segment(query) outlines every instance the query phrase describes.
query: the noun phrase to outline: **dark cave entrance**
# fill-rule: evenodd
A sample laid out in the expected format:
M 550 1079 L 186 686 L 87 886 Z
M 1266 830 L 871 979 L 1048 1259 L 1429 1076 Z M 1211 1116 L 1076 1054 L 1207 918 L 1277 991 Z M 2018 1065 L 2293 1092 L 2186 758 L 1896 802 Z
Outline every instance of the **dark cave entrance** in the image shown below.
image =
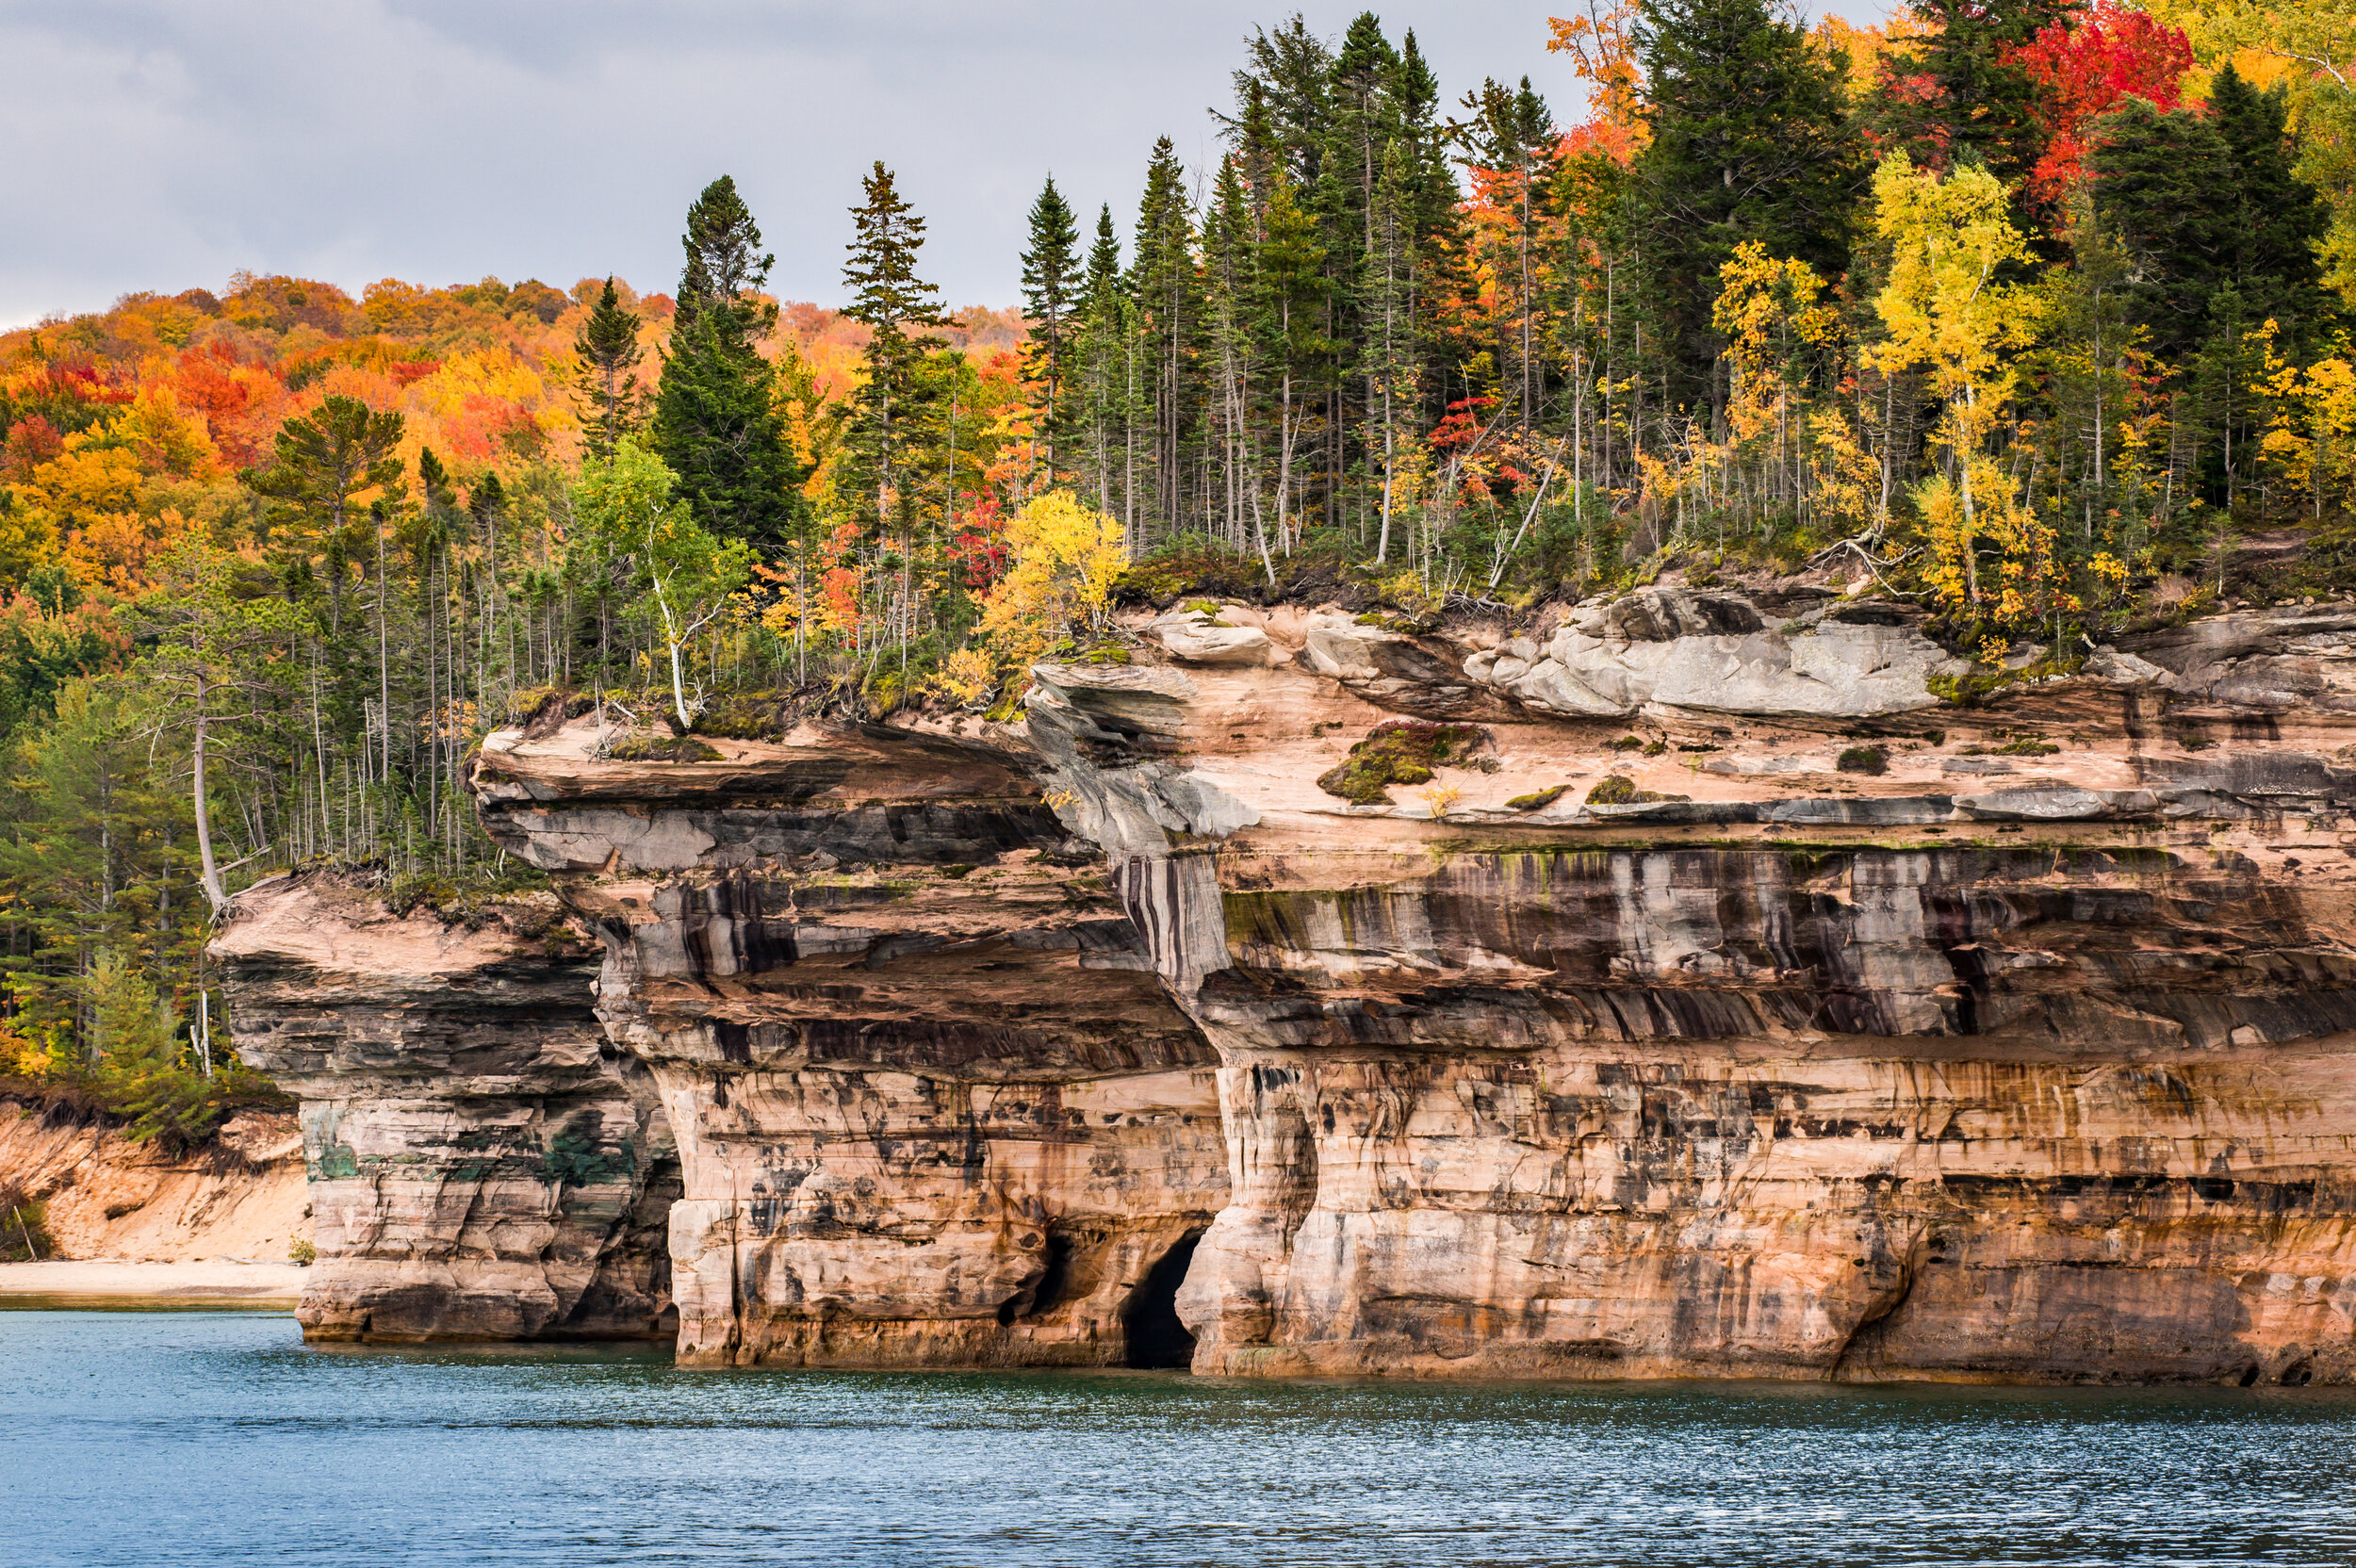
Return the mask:
M 1175 1296 L 1184 1281 L 1203 1233 L 1199 1231 L 1187 1233 L 1154 1264 L 1145 1279 L 1133 1292 L 1123 1313 L 1127 1365 L 1134 1368 L 1185 1368 L 1190 1365 L 1196 1343 L 1176 1312 Z

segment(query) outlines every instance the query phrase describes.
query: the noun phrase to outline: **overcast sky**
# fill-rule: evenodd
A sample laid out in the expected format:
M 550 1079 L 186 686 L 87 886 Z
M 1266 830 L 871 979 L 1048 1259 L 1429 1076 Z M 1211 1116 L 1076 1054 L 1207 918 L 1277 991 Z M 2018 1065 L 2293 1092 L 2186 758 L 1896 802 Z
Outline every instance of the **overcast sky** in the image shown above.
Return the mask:
M 685 204 L 717 172 L 734 173 L 779 261 L 771 286 L 783 297 L 834 302 L 859 176 L 880 156 L 931 226 L 924 266 L 954 304 L 1015 302 L 1024 212 L 1048 170 L 1085 215 L 1109 200 L 1126 237 L 1149 146 L 1167 132 L 1194 169 L 1216 144 L 1208 106 L 1224 103 L 1249 30 L 1295 8 L 1221 0 L 671 0 L 660 5 L 592 0 L 0 0 L 0 327 L 105 306 L 124 291 L 220 287 L 237 269 L 322 277 L 352 291 L 387 274 L 428 285 L 533 275 L 561 286 L 612 270 L 644 289 L 672 286 Z M 1502 0 L 1416 0 L 1375 7 L 1393 38 L 1412 26 L 1452 100 L 1486 74 L 1532 80 L 1563 114 L 1579 99 L 1566 62 L 1545 52 L 1546 4 Z M 1366 2 L 1301 5 L 1314 29 L 1334 38 Z M 1876 15 L 1875 0 L 1841 0 L 1845 14 Z

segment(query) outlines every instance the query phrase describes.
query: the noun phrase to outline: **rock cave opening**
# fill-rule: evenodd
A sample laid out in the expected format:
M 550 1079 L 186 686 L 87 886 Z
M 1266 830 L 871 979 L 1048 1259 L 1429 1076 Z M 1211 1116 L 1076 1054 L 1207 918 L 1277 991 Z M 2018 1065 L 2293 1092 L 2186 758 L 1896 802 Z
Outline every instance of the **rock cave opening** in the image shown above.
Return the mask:
M 1191 1364 L 1197 1343 L 1176 1312 L 1175 1301 L 1203 1232 L 1190 1231 L 1157 1261 L 1132 1294 L 1122 1315 L 1126 1348 L 1125 1364 L 1132 1368 L 1153 1369 L 1187 1368 Z
M 1003 1326 L 1012 1325 L 1018 1318 L 1040 1315 L 1060 1303 L 1069 1288 L 1072 1259 L 1078 1244 L 1072 1236 L 1057 1232 L 1050 1232 L 1045 1238 L 1045 1255 L 1041 1273 L 998 1308 L 997 1320 Z

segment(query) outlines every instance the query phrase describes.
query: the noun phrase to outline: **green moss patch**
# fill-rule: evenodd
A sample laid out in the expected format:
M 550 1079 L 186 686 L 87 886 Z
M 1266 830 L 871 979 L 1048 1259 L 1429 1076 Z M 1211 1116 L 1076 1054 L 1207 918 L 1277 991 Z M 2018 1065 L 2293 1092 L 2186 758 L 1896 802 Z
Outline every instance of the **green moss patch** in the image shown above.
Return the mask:
M 794 702 L 793 694 L 781 691 L 750 690 L 725 692 L 711 698 L 692 727 L 695 734 L 746 741 L 779 741 L 790 726 Z
M 632 735 L 612 745 L 607 754 L 612 760 L 629 761 L 697 762 L 723 760 L 723 753 L 694 735 L 676 737 L 657 732 Z
M 1389 804 L 1388 787 L 1394 784 L 1419 784 L 1432 780 L 1435 767 L 1462 765 L 1470 753 L 1489 742 L 1489 732 L 1480 727 L 1392 720 L 1375 727 L 1366 739 L 1353 745 L 1346 760 L 1318 777 L 1317 786 L 1326 792 L 1360 805 Z
M 1844 749 L 1836 760 L 1836 771 L 1872 776 L 1881 776 L 1887 772 L 1888 759 L 1886 751 L 1877 746 L 1861 746 Z
M 1591 806 L 1612 806 L 1687 801 L 1690 796 L 1638 789 L 1627 776 L 1612 775 L 1600 781 L 1589 791 L 1585 803 Z
M 1569 790 L 1569 784 L 1559 784 L 1543 790 L 1511 798 L 1507 803 L 1509 808 L 1516 811 L 1530 812 L 1542 809 L 1558 799 Z

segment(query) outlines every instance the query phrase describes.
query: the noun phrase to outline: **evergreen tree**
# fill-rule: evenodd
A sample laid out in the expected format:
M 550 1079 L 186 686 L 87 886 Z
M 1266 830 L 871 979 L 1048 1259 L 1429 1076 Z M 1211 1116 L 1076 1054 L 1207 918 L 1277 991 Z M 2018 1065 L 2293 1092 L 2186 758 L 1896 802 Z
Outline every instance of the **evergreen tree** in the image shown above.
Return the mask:
M 2142 99 L 2132 98 L 2100 122 L 2096 148 L 2090 162 L 2098 220 L 2133 260 L 2129 293 L 2133 318 L 2146 330 L 2145 350 L 2163 363 L 2182 367 L 2206 336 L 2211 299 L 2230 277 L 2241 221 L 2226 144 L 2212 118 L 2186 110 L 2160 111 Z
M 1741 242 L 1757 241 L 1775 258 L 1805 260 L 1828 278 L 1845 270 L 1851 218 L 1865 177 L 1861 145 L 1850 122 L 1839 74 L 1798 24 L 1783 19 L 1763 0 L 1644 0 L 1635 38 L 1647 75 L 1646 117 L 1651 136 L 1635 171 L 1644 208 L 1642 245 L 1665 351 L 1677 364 L 1680 397 L 1694 400 L 1708 384 L 1720 346 L 1710 319 L 1721 268 Z
M 1300 461 L 1309 423 L 1317 412 L 1314 395 L 1317 375 L 1333 345 L 1324 335 L 1324 253 L 1312 215 L 1298 202 L 1289 184 L 1279 183 L 1270 193 L 1263 234 L 1255 260 L 1255 301 L 1268 368 L 1262 391 L 1275 433 L 1274 531 L 1278 544 L 1288 556 L 1301 525 L 1301 494 L 1307 489 Z
M 1022 282 L 1031 331 L 1024 351 L 1024 375 L 1038 387 L 1040 400 L 1038 436 L 1045 453 L 1051 477 L 1068 463 L 1072 415 L 1063 392 L 1074 354 L 1073 340 L 1081 283 L 1075 219 L 1050 174 L 1029 215 L 1029 246 L 1023 253 Z
M 2209 113 L 2227 159 L 2219 193 L 2230 193 L 2237 209 L 2225 270 L 2252 318 L 2275 320 L 2292 342 L 2307 346 L 2319 341 L 2334 312 L 2322 284 L 2317 247 L 2329 229 L 2330 214 L 2316 190 L 2294 172 L 2295 150 L 2287 129 L 2287 97 L 2282 83 L 2265 92 L 2253 88 L 2229 61 L 2213 81 Z
M 924 220 L 897 194 L 894 174 L 878 159 L 863 181 L 864 203 L 852 210 L 855 232 L 843 280 L 853 298 L 844 314 L 869 327 L 871 335 L 862 356 L 867 379 L 853 396 L 853 411 L 844 440 L 859 510 L 877 530 L 908 526 L 913 500 L 911 463 L 927 411 L 923 360 L 938 340 L 910 332 L 950 324 L 939 312 L 937 287 L 918 278 L 915 265 L 924 238 Z
M 1398 502 L 1395 481 L 1402 416 L 1414 432 L 1420 365 L 1414 325 L 1414 283 L 1418 264 L 1414 230 L 1412 177 L 1400 139 L 1385 144 L 1369 222 L 1369 239 L 1362 298 L 1366 340 L 1361 360 L 1368 379 L 1367 416 L 1382 476 L 1376 564 L 1387 562 Z
M 1082 477 L 1085 484 L 1092 478 L 1097 509 L 1132 524 L 1137 386 L 1135 308 L 1125 286 L 1116 229 L 1108 204 L 1102 207 L 1088 263 L 1082 323 L 1078 407 L 1074 411 L 1082 428 L 1080 441 L 1089 472 Z
M 1195 261 L 1192 217 L 1183 172 L 1170 137 L 1158 139 L 1149 163 L 1139 213 L 1131 282 L 1138 317 L 1146 386 L 1140 395 L 1152 411 L 1153 423 L 1147 455 L 1153 483 L 1153 516 L 1168 531 L 1180 527 L 1186 488 L 1186 461 L 1197 426 L 1196 367 L 1201 321 L 1201 287 Z M 1149 530 L 1132 526 L 1126 536 L 1133 550 L 1150 547 Z
M 275 503 L 268 512 L 273 526 L 291 534 L 289 543 L 305 551 L 314 547 L 346 547 L 345 532 L 364 494 L 397 483 L 403 470 L 396 452 L 405 425 L 400 413 L 377 413 L 353 398 L 332 394 L 311 414 L 287 420 L 276 435 L 270 464 L 245 476 L 248 487 L 257 496 Z
M 613 278 L 609 274 L 597 301 L 574 343 L 574 352 L 582 368 L 584 381 L 577 395 L 582 408 L 586 453 L 593 458 L 610 458 L 620 436 L 635 428 L 642 393 L 633 369 L 643 356 L 638 341 L 639 315 L 621 306 Z
M 685 262 L 648 434 L 651 449 L 679 479 L 679 491 L 702 525 L 718 534 L 772 547 L 791 535 L 798 475 L 775 396 L 774 369 L 758 346 L 776 324 L 777 307 L 756 292 L 764 285 L 775 258 L 761 252 L 761 233 L 729 176 L 723 176 L 708 186 L 689 209 L 682 243 Z

